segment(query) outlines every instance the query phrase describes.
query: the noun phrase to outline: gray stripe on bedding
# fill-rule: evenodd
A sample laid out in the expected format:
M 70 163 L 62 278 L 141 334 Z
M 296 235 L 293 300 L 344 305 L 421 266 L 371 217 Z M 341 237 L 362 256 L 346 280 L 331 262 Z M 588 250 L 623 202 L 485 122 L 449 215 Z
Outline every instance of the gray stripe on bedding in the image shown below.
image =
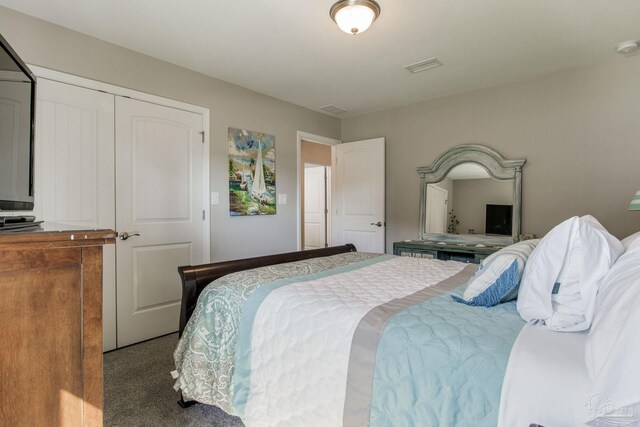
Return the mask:
M 396 314 L 412 306 L 446 293 L 469 281 L 478 266 L 474 265 L 468 265 L 456 274 L 432 286 L 428 287 L 402 298 L 392 300 L 376 307 L 369 311 L 360 321 L 353 336 L 349 360 L 343 418 L 343 427 L 359 427 L 369 425 L 373 384 L 373 377 L 377 347 L 387 322 Z

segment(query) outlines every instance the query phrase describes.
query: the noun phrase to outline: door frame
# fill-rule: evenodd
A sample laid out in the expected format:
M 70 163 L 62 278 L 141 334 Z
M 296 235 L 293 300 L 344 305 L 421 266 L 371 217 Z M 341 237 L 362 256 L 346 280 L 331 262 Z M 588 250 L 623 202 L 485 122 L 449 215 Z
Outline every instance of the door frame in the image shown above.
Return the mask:
M 211 262 L 210 254 L 211 222 L 209 192 L 210 188 L 210 166 L 211 162 L 210 155 L 210 109 L 205 107 L 190 104 L 150 94 L 70 74 L 30 64 L 26 64 L 38 78 L 46 79 L 94 90 L 106 92 L 117 96 L 121 96 L 159 105 L 201 114 L 203 118 L 204 139 L 203 166 L 203 183 L 202 198 L 205 215 L 208 220 L 204 221 L 203 230 L 203 254 L 206 261 Z
M 342 141 L 301 131 L 297 131 L 297 151 L 296 174 L 297 180 L 296 184 L 297 192 L 296 215 L 297 220 L 296 221 L 297 251 L 302 250 L 302 240 L 301 230 L 303 218 L 301 218 L 302 202 L 302 189 L 301 185 L 303 177 L 304 169 L 302 162 L 302 155 L 301 151 L 302 147 L 302 140 L 309 141 L 315 143 L 333 146 L 342 144 Z M 330 215 L 328 215 L 327 222 L 327 227 L 330 227 Z

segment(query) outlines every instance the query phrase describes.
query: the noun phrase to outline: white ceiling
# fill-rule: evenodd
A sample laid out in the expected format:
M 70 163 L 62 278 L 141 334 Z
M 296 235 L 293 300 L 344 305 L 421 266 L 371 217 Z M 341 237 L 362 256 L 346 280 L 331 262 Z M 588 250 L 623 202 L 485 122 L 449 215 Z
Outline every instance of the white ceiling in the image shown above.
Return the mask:
M 316 110 L 325 105 L 333 104 L 347 111 L 345 117 L 407 104 L 615 58 L 615 44 L 628 39 L 640 39 L 640 1 L 636 0 L 379 0 L 382 14 L 366 33 L 354 36 L 340 32 L 328 13 L 333 0 L 1 0 L 1 5 L 268 95 Z M 402 67 L 432 57 L 438 57 L 444 66 L 417 74 L 408 73 Z

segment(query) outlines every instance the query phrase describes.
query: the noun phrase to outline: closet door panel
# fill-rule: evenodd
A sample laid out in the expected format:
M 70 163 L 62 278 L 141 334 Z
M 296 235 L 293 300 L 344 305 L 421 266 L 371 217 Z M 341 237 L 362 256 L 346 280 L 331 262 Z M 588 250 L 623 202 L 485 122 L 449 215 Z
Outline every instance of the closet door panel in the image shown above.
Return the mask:
M 114 95 L 44 79 L 38 79 L 35 154 L 35 215 L 40 220 L 92 228 L 115 229 L 114 126 Z M 111 245 L 105 248 L 103 255 L 104 272 L 103 279 L 103 347 L 104 351 L 116 348 L 115 247 Z
M 114 95 L 47 80 L 39 80 L 38 85 L 36 148 L 36 211 L 41 219 L 88 227 L 111 227 L 115 226 L 114 190 Z
M 204 145 L 202 141 L 203 115 L 127 98 L 116 97 L 116 153 L 117 206 L 116 224 L 119 232 L 128 232 L 133 236 L 117 242 L 117 287 L 118 345 L 122 346 L 174 332 L 178 329 L 181 294 L 181 287 L 177 267 L 182 265 L 205 263 L 205 226 L 203 192 L 204 164 Z

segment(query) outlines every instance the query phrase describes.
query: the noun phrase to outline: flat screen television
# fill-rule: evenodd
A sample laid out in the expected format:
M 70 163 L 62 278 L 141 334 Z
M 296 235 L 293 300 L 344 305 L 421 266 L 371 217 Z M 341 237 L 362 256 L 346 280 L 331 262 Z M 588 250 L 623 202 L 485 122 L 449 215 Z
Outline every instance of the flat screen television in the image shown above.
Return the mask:
M 33 175 L 36 78 L 3 37 L 0 34 L 0 217 L 3 211 L 24 211 L 32 210 L 34 198 Z
M 512 235 L 512 221 L 513 205 L 506 205 L 486 204 L 485 229 L 485 234 L 490 235 Z

